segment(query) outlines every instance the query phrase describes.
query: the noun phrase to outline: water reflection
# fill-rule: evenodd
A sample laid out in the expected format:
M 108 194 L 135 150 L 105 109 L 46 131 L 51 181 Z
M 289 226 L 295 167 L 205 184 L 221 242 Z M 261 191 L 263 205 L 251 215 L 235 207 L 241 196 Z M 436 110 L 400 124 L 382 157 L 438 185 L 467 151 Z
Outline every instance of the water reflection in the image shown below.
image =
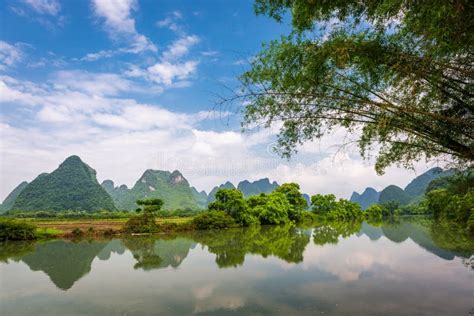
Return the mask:
M 385 238 L 396 244 L 402 244 L 410 240 L 426 251 L 444 260 L 452 260 L 457 257 L 462 258 L 464 266 L 474 269 L 474 240 L 456 225 L 445 223 L 435 223 L 428 219 L 414 218 L 382 223 L 334 222 L 303 229 L 290 226 L 254 227 L 243 229 L 233 229 L 221 231 L 204 231 L 184 234 L 174 237 L 138 237 L 110 240 L 82 241 L 76 242 L 60 240 L 36 243 L 26 242 L 0 244 L 0 262 L 8 264 L 19 262 L 25 263 L 31 271 L 43 271 L 58 289 L 68 290 L 80 279 L 89 273 L 95 257 L 102 261 L 110 260 L 113 254 L 120 256 L 131 254 L 134 260 L 133 269 L 147 271 L 170 268 L 176 269 L 185 261 L 192 249 L 199 248 L 214 256 L 218 268 L 236 268 L 244 265 L 248 255 L 255 255 L 262 258 L 274 257 L 287 264 L 305 263 L 305 251 L 312 237 L 315 252 L 320 252 L 325 245 L 337 245 L 341 240 L 366 236 L 373 242 L 379 242 Z M 348 252 L 348 256 L 364 268 L 368 259 L 360 253 L 352 253 Z M 341 269 L 351 275 L 345 264 Z
M 187 256 L 190 249 L 194 247 L 195 243 L 191 240 L 184 238 L 179 238 L 168 240 L 157 239 L 154 237 L 137 237 L 122 240 L 125 247 L 130 250 L 137 263 L 134 265 L 134 269 L 138 269 L 149 270 L 170 267 L 177 268 Z
M 202 245 L 206 246 L 209 252 L 216 255 L 216 263 L 219 268 L 237 267 L 244 264 L 246 254 L 252 254 L 259 255 L 265 258 L 269 256 L 274 256 L 290 263 L 298 263 L 303 261 L 303 253 L 310 240 L 311 233 L 310 229 L 305 230 L 289 226 L 260 226 L 243 229 L 234 229 L 222 231 L 206 232 L 198 232 L 192 235 L 192 238 Z

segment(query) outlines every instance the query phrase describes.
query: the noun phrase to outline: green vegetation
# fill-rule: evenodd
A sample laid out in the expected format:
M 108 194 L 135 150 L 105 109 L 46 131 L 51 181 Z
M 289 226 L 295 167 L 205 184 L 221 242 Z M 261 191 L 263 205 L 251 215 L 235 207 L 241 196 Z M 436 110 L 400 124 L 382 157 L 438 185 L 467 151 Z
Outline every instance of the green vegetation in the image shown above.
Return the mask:
M 155 220 L 155 214 L 160 210 L 163 205 L 163 201 L 159 199 L 150 199 L 146 200 L 138 200 L 136 203 L 142 207 L 135 210 L 139 215 L 134 216 L 129 219 L 125 224 L 123 230 L 128 233 L 152 233 L 158 231 L 158 227 Z
M 379 203 L 380 204 L 385 204 L 391 202 L 397 203 L 398 206 L 404 206 L 419 203 L 424 197 L 425 193 L 433 189 L 437 182 L 441 187 L 447 178 L 455 173 L 454 169 L 444 170 L 438 167 L 435 167 L 416 177 L 402 190 L 401 188 L 391 185 L 386 187 L 382 192 L 378 192 L 372 188 L 367 188 L 361 195 L 354 191 L 350 200 L 359 204 L 364 211 L 366 209 L 371 205 Z
M 208 212 L 223 212 L 235 221 L 235 223 L 241 226 L 249 226 L 255 224 L 277 225 L 292 222 L 299 222 L 303 220 L 313 219 L 312 217 L 303 215 L 304 209 L 308 206 L 299 189 L 299 185 L 294 183 L 287 183 L 277 188 L 272 192 L 268 194 L 262 193 L 258 195 L 251 196 L 246 199 L 241 191 L 237 189 L 219 189 L 215 194 L 215 201 L 211 202 L 208 207 Z M 199 219 L 207 219 L 214 215 L 206 215 L 207 212 L 198 216 Z M 201 224 L 200 229 L 205 228 L 205 224 Z M 222 213 L 215 213 L 220 216 L 223 217 Z
M 473 31 L 465 24 L 474 19 L 470 1 L 370 1 L 366 0 L 328 1 L 304 1 L 256 0 L 255 11 L 281 21 L 291 14 L 293 29 L 291 34 L 264 46 L 264 50 L 253 59 L 250 70 L 242 75 L 242 92 L 230 100 L 240 102 L 247 101 L 243 126 L 250 128 L 256 125 L 272 126 L 276 122 L 282 122 L 276 151 L 286 157 L 291 156 L 301 142 L 317 139 L 339 127 L 353 131 L 362 130 L 358 144 L 363 155 L 367 158 L 376 143 L 379 149 L 375 167 L 379 174 L 390 164 L 408 166 L 422 158 L 430 159 L 441 156 L 460 166 L 470 163 L 474 160 L 474 133 L 472 94 L 472 59 Z M 338 25 L 325 28 L 332 19 L 338 19 Z
M 262 179 L 251 182 L 247 180 L 242 181 L 238 183 L 236 188 L 231 182 L 227 182 L 218 186 L 214 187 L 209 194 L 207 198 L 207 204 L 211 203 L 211 202 L 215 201 L 215 195 L 219 189 L 237 189 L 242 192 L 243 196 L 247 198 L 251 196 L 258 195 L 262 193 L 270 193 L 279 187 L 279 183 L 275 182 L 270 183 L 270 181 L 267 177 Z
M 143 199 L 161 199 L 164 203 L 163 207 L 165 210 L 186 209 L 200 209 L 203 197 L 200 197 L 196 190 L 190 186 L 188 182 L 180 172 L 176 170 L 172 172 L 148 169 L 144 173 L 130 190 L 126 186 L 114 187 L 112 180 L 107 180 L 102 183 L 103 188 L 108 192 L 113 199 L 117 208 L 121 210 L 135 210 L 137 206 L 136 201 Z
M 426 199 L 422 206 L 431 211 L 436 219 L 443 221 L 453 221 L 459 223 L 466 228 L 472 233 L 474 233 L 474 169 L 470 169 L 466 174 L 458 174 L 448 179 L 446 187 L 433 190 L 426 194 Z
M 404 190 L 394 185 L 390 185 L 380 192 L 379 203 L 382 204 L 393 202 L 397 203 L 399 205 L 406 205 L 410 202 L 410 198 L 407 193 L 404 192 Z
M 384 215 L 384 211 L 385 211 L 383 207 L 377 204 L 374 204 L 367 208 L 365 212 L 367 219 L 373 221 L 381 221 Z
M 51 228 L 37 228 L 34 224 L 23 221 L 16 220 L 10 219 L 0 219 L 0 241 L 12 241 L 27 240 L 44 239 L 57 237 L 63 235 L 64 232 L 60 230 Z
M 200 230 L 211 229 L 223 229 L 237 226 L 235 220 L 229 215 L 223 211 L 207 211 L 209 212 L 204 212 L 200 214 L 193 218 L 193 223 L 196 228 Z
M 244 197 L 248 197 L 261 194 L 262 193 L 269 193 L 273 191 L 279 187 L 278 183 L 275 182 L 271 183 L 270 182 L 268 178 L 264 178 L 253 182 L 250 182 L 246 180 L 239 182 L 237 189 L 241 191 L 243 193 Z
M 340 220 L 349 221 L 361 219 L 365 216 L 358 204 L 344 199 L 340 199 L 337 202 L 335 196 L 331 194 L 327 195 L 322 195 L 318 194 L 311 197 L 312 210 L 315 214 L 331 220 Z
M 0 206 L 0 213 L 2 213 L 11 210 L 15 202 L 15 201 L 18 196 L 28 184 L 28 182 L 24 181 L 17 186 L 5 199 Z
M 107 210 L 116 210 L 111 198 L 103 188 L 98 183 L 96 179 L 96 172 L 86 164 L 82 162 L 80 158 L 76 156 L 71 156 L 64 161 L 57 169 L 50 174 L 43 174 L 39 176 L 29 184 L 21 191 L 16 199 L 12 208 L 13 210 L 34 211 L 49 211 L 72 210 L 88 211 Z
M 374 204 L 378 203 L 380 194 L 380 192 L 378 192 L 374 189 L 370 187 L 367 187 L 362 194 L 356 193 L 358 192 L 353 192 L 349 201 L 357 203 L 361 206 L 362 210 L 366 210 L 367 208 L 373 204 Z
M 5 219 L 0 219 L 0 241 L 17 240 L 32 240 L 37 238 L 36 230 L 35 226 L 25 222 L 13 220 Z

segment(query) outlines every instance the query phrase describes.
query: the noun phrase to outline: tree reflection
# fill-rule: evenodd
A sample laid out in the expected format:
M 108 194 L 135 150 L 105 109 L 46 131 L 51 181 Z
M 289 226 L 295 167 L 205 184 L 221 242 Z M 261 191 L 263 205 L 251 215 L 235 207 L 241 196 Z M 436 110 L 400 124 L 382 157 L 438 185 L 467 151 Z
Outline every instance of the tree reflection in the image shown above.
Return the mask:
M 137 237 L 124 239 L 123 243 L 131 252 L 137 262 L 134 266 L 135 269 L 151 270 L 169 267 L 177 268 L 187 256 L 190 248 L 194 246 L 194 241 L 184 238 L 178 238 L 167 240 L 161 239 L 151 236 L 146 237 Z
M 313 242 L 317 245 L 334 244 L 338 244 L 339 237 L 345 238 L 350 236 L 360 231 L 362 227 L 362 221 L 332 221 L 323 223 L 315 227 L 313 231 Z
M 209 252 L 216 255 L 216 263 L 221 268 L 236 267 L 244 263 L 246 254 L 253 254 L 260 255 L 265 258 L 269 256 L 275 256 L 290 263 L 298 263 L 303 261 L 303 253 L 306 246 L 310 240 L 310 230 L 303 230 L 287 225 L 283 226 L 255 226 L 253 227 L 212 232 L 198 232 L 193 235 L 193 239 L 203 245 L 207 246 Z
M 15 261 L 19 261 L 21 258 L 23 256 L 34 251 L 35 249 L 35 241 L 17 241 L 13 242 L 0 242 L 0 262 L 9 263 L 9 260 Z

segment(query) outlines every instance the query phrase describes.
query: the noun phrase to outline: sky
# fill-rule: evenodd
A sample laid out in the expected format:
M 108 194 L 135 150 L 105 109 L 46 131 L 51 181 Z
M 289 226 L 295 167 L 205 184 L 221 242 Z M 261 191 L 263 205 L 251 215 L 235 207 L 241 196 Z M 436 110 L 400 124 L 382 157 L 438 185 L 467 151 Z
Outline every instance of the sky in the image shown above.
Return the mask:
M 261 50 L 262 44 L 279 38 L 290 31 L 290 19 L 280 24 L 264 16 L 255 16 L 252 1 L 240 0 L 173 1 L 117 0 L 3 0 L 0 5 L 0 200 L 4 199 L 12 189 L 22 181 L 31 181 L 40 173 L 53 171 L 67 156 L 76 155 L 96 170 L 99 182 L 110 178 L 116 185 L 125 184 L 132 186 L 146 169 L 180 170 L 192 185 L 208 192 L 215 186 L 227 181 L 255 180 L 265 177 L 280 183 L 297 182 L 307 194 L 332 193 L 347 199 L 353 191 L 361 191 L 368 186 L 380 190 L 390 183 L 404 187 L 412 178 L 435 165 L 423 162 L 418 163 L 413 171 L 391 167 L 382 177 L 374 173 L 374 160 L 362 160 L 355 146 L 338 146 L 357 137 L 339 129 L 319 140 L 301 145 L 298 154 L 288 161 L 275 155 L 272 149 L 279 126 L 266 129 L 255 129 L 242 133 L 240 124 L 243 105 L 225 106 L 217 105 L 221 97 L 230 97 L 239 84 L 238 76 L 248 69 L 252 57 Z

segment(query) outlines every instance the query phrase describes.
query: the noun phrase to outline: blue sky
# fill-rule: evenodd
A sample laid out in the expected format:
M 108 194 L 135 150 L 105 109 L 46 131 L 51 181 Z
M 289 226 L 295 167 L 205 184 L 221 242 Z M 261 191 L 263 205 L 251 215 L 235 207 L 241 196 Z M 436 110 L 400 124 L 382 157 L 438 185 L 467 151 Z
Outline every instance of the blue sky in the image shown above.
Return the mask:
M 340 130 L 319 141 L 303 145 L 298 156 L 289 162 L 273 155 L 270 150 L 279 126 L 241 134 L 239 108 L 215 108 L 218 95 L 230 96 L 229 91 L 238 87 L 237 76 L 249 67 L 249 60 L 261 49 L 262 44 L 288 33 L 290 29 L 289 20 L 281 24 L 253 13 L 253 1 L 210 1 L 80 0 L 71 1 L 49 0 L 5 0 L 0 3 L 0 88 L 1 178 L 0 199 L 4 198 L 22 180 L 32 181 L 40 172 L 50 172 L 69 155 L 76 154 L 97 170 L 99 181 L 109 178 L 120 184 L 132 185 L 147 168 L 171 170 L 179 169 L 195 187 L 209 191 L 214 186 L 227 180 L 236 181 L 268 177 L 279 182 L 295 181 L 301 183 L 303 190 L 309 193 L 333 193 L 347 198 L 353 190 L 360 190 L 369 185 L 381 190 L 387 183 L 406 184 L 415 174 L 409 171 L 391 168 L 383 178 L 375 175 L 372 161 L 362 161 L 355 147 L 342 151 L 335 145 L 352 136 Z M 421 164 L 416 170 L 425 170 L 427 165 Z

